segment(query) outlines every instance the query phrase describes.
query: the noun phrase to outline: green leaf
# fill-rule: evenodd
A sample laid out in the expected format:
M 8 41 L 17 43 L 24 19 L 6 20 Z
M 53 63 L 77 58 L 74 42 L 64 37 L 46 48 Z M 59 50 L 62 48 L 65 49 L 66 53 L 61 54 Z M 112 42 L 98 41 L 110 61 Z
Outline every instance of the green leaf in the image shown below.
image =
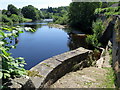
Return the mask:
M 5 33 L 0 30 L 0 35 L 5 36 Z
M 4 55 L 5 53 L 5 56 L 9 56 L 9 52 L 8 54 L 4 49 L 2 51 Z
M 10 57 L 11 53 L 6 52 L 8 51 L 12 48 L 15 48 L 17 44 L 8 46 L 7 44 L 10 44 L 10 41 L 6 40 L 6 38 L 9 38 L 9 40 L 14 40 L 12 39 L 19 36 L 19 33 L 23 33 L 22 29 L 14 27 L 10 28 L 12 27 L 5 26 L 0 28 L 3 29 L 1 30 L 0 31 L 0 55 L 2 58 L 0 60 L 1 61 L 3 66 L 1 70 L 0 71 L 0 80 L 3 76 L 3 80 L 4 79 L 10 78 L 11 74 L 14 76 L 18 75 L 22 75 L 25 74 L 24 64 L 25 64 L 24 58 L 21 57 L 17 58 L 13 58 L 11 55 Z M 4 33 L 2 30 L 4 29 Z
M 3 74 L 5 79 L 10 77 L 10 74 L 9 73 L 5 73 Z
M 19 31 L 19 33 L 23 33 L 23 31 Z

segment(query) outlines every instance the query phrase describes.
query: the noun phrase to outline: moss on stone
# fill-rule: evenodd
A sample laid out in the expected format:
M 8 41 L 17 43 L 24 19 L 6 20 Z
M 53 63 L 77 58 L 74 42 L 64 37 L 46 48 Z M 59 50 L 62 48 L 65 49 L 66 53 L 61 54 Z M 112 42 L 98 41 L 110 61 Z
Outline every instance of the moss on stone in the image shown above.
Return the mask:
M 40 72 L 36 71 L 33 71 L 27 70 L 27 75 L 31 77 L 36 77 L 34 76 L 41 77 L 42 79 L 43 76 L 38 73 Z

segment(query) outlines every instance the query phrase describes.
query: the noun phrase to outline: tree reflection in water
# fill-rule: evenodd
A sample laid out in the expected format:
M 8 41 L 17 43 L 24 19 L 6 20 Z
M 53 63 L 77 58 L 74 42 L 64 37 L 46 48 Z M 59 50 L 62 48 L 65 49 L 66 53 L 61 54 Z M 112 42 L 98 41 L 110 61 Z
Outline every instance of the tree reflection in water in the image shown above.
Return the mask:
M 73 50 L 80 47 L 88 48 L 88 46 L 85 39 L 86 37 L 86 35 L 84 34 L 80 34 L 68 33 L 69 37 L 68 45 L 71 51 L 72 50 Z

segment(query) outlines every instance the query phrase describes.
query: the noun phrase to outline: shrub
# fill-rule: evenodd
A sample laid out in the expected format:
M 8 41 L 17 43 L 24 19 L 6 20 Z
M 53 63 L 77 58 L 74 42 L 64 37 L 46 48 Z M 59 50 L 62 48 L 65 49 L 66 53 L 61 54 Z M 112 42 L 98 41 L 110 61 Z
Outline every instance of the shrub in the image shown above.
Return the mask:
M 104 8 L 97 8 L 94 13 L 95 14 L 104 14 L 108 16 L 111 15 L 120 15 L 119 11 L 120 13 L 120 6 L 116 7 L 112 7 Z
M 2 22 L 7 23 L 9 25 L 13 25 L 13 21 L 5 15 L 2 15 Z
M 103 24 L 102 20 L 99 19 L 95 22 L 93 22 L 92 27 L 93 35 L 88 35 L 86 39 L 87 43 L 88 43 L 96 47 L 102 46 L 101 45 L 98 40 L 99 40 L 100 36 L 101 36 L 103 31 L 105 28 L 103 25 Z
M 12 14 L 10 17 L 13 22 L 19 22 L 19 18 L 16 14 Z
M 19 36 L 19 33 L 21 33 L 24 31 L 20 31 L 18 28 L 14 27 L 10 28 L 6 26 L 7 27 L 0 27 L 0 37 L 1 35 L 0 42 L 0 63 L 2 63 L 2 65 L 0 65 L 0 67 L 2 67 L 0 70 L 0 79 L 1 79 L 5 80 L 3 82 L 9 78 L 12 78 L 18 76 L 24 75 L 26 74 L 26 70 L 24 69 L 24 65 L 25 63 L 24 58 L 20 57 L 16 58 L 14 58 L 10 55 L 12 54 L 7 52 L 12 48 L 15 48 L 16 47 L 16 43 L 15 45 L 10 45 L 10 42 L 8 41 L 11 41 L 15 39 L 15 38 Z M 4 39 L 8 38 L 7 39 L 7 40 Z

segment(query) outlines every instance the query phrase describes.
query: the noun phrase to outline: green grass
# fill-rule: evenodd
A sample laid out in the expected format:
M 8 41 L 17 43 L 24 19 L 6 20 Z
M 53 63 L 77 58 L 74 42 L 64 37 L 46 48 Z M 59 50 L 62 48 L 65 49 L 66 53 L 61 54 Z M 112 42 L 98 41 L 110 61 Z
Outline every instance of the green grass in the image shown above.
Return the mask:
M 23 18 L 23 21 L 26 22 L 31 22 L 32 20 L 33 19 Z
M 103 84 L 105 84 L 103 85 L 107 87 L 105 88 L 114 88 L 115 80 L 115 75 L 114 71 L 112 67 L 105 67 L 102 69 L 106 69 L 108 71 L 106 77 L 106 79 Z
M 115 73 L 113 69 L 113 67 L 105 67 L 102 69 L 106 69 L 107 73 L 106 75 L 106 79 L 103 84 L 107 87 L 105 88 L 114 88 L 116 77 L 115 78 Z M 108 49 L 110 50 L 108 51 L 110 56 L 109 64 L 112 65 L 112 49 Z

